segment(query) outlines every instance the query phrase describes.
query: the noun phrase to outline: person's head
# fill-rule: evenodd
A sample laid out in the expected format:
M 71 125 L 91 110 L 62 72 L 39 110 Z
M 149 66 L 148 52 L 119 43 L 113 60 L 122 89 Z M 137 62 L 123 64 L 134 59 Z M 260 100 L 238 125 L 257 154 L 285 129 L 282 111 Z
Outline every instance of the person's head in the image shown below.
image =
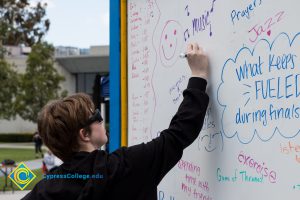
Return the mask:
M 45 105 L 39 114 L 37 122 L 38 124 L 38 131 L 43 141 L 46 145 L 53 153 L 55 155 L 64 161 L 69 160 L 74 152 L 83 151 L 88 151 L 92 149 L 96 149 L 104 145 L 107 141 L 106 131 L 99 110 L 95 110 L 95 107 L 91 99 L 88 95 L 82 93 L 78 93 L 65 98 L 64 99 L 52 101 Z

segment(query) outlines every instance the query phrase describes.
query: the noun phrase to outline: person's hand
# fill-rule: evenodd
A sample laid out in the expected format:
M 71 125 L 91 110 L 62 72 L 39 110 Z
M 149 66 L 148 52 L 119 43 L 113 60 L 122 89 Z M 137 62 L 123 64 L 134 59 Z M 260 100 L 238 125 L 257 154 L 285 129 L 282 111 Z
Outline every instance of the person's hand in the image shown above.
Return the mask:
M 192 72 L 192 76 L 194 77 L 198 77 L 202 78 L 206 80 L 208 79 L 208 58 L 204 53 L 203 49 L 196 43 L 192 43 L 194 44 L 189 44 L 187 48 L 187 57 L 188 63 Z

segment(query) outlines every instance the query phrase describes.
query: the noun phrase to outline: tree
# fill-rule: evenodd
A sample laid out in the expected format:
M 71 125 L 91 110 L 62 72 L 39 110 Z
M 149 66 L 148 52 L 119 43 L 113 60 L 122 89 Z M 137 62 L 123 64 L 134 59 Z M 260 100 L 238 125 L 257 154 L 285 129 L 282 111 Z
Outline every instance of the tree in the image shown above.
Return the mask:
M 31 121 L 36 123 L 38 113 L 45 104 L 50 100 L 59 98 L 67 95 L 67 91 L 60 92 L 61 88 L 59 84 L 64 80 L 64 77 L 58 74 L 57 70 L 53 67 L 54 63 L 54 47 L 46 42 L 42 42 L 34 45 L 31 52 L 28 56 L 27 62 L 27 66 L 25 74 L 21 75 L 21 91 L 17 98 L 17 109 L 18 113 L 23 119 Z
M 1 0 L 0 11 L 0 20 L 1 18 L 0 27 L 0 32 L 1 36 L 0 41 L 0 45 L 16 45 L 23 44 L 30 47 L 36 43 L 41 42 L 43 37 L 49 29 L 50 23 L 49 19 L 45 19 L 47 3 L 42 4 L 39 2 L 34 6 L 29 4 L 28 0 Z
M 16 112 L 15 105 L 16 95 L 18 91 L 19 81 L 19 76 L 13 66 L 8 63 L 3 59 L 0 59 L 0 111 L 0 118 L 5 119 L 10 119 L 12 116 L 13 118 L 16 116 Z

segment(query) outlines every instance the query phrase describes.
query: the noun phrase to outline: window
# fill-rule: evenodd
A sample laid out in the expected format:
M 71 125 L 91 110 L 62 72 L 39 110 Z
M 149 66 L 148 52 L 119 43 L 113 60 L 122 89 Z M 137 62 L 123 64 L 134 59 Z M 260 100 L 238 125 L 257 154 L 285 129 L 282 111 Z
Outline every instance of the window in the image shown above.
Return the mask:
M 76 92 L 83 92 L 88 94 L 92 96 L 93 92 L 93 88 L 95 80 L 97 73 L 80 73 L 75 77 L 77 77 L 76 84 Z

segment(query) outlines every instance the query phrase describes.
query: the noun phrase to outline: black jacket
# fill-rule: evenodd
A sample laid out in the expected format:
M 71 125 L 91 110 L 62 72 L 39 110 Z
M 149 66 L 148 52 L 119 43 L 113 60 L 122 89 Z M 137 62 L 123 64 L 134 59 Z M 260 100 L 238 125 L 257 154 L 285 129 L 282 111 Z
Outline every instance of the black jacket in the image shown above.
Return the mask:
M 109 154 L 104 151 L 96 150 L 92 152 L 80 152 L 76 153 L 71 161 L 63 164 L 50 174 L 98 174 L 101 175 L 97 178 L 87 180 L 79 179 L 56 179 L 48 180 L 44 178 L 35 186 L 33 190 L 24 197 L 23 200 L 35 199 L 44 200 L 59 200 L 64 199 L 81 200 L 85 199 L 90 200 L 121 200 L 153 200 L 157 199 L 157 186 L 165 175 L 175 166 L 182 156 L 184 148 L 190 145 L 197 137 L 202 127 L 209 100 L 208 96 L 205 92 L 207 83 L 203 78 L 192 77 L 189 81 L 187 88 L 183 93 L 184 98 L 176 114 L 172 119 L 169 128 L 161 132 L 160 136 L 145 144 L 145 143 L 129 147 L 123 147 Z

